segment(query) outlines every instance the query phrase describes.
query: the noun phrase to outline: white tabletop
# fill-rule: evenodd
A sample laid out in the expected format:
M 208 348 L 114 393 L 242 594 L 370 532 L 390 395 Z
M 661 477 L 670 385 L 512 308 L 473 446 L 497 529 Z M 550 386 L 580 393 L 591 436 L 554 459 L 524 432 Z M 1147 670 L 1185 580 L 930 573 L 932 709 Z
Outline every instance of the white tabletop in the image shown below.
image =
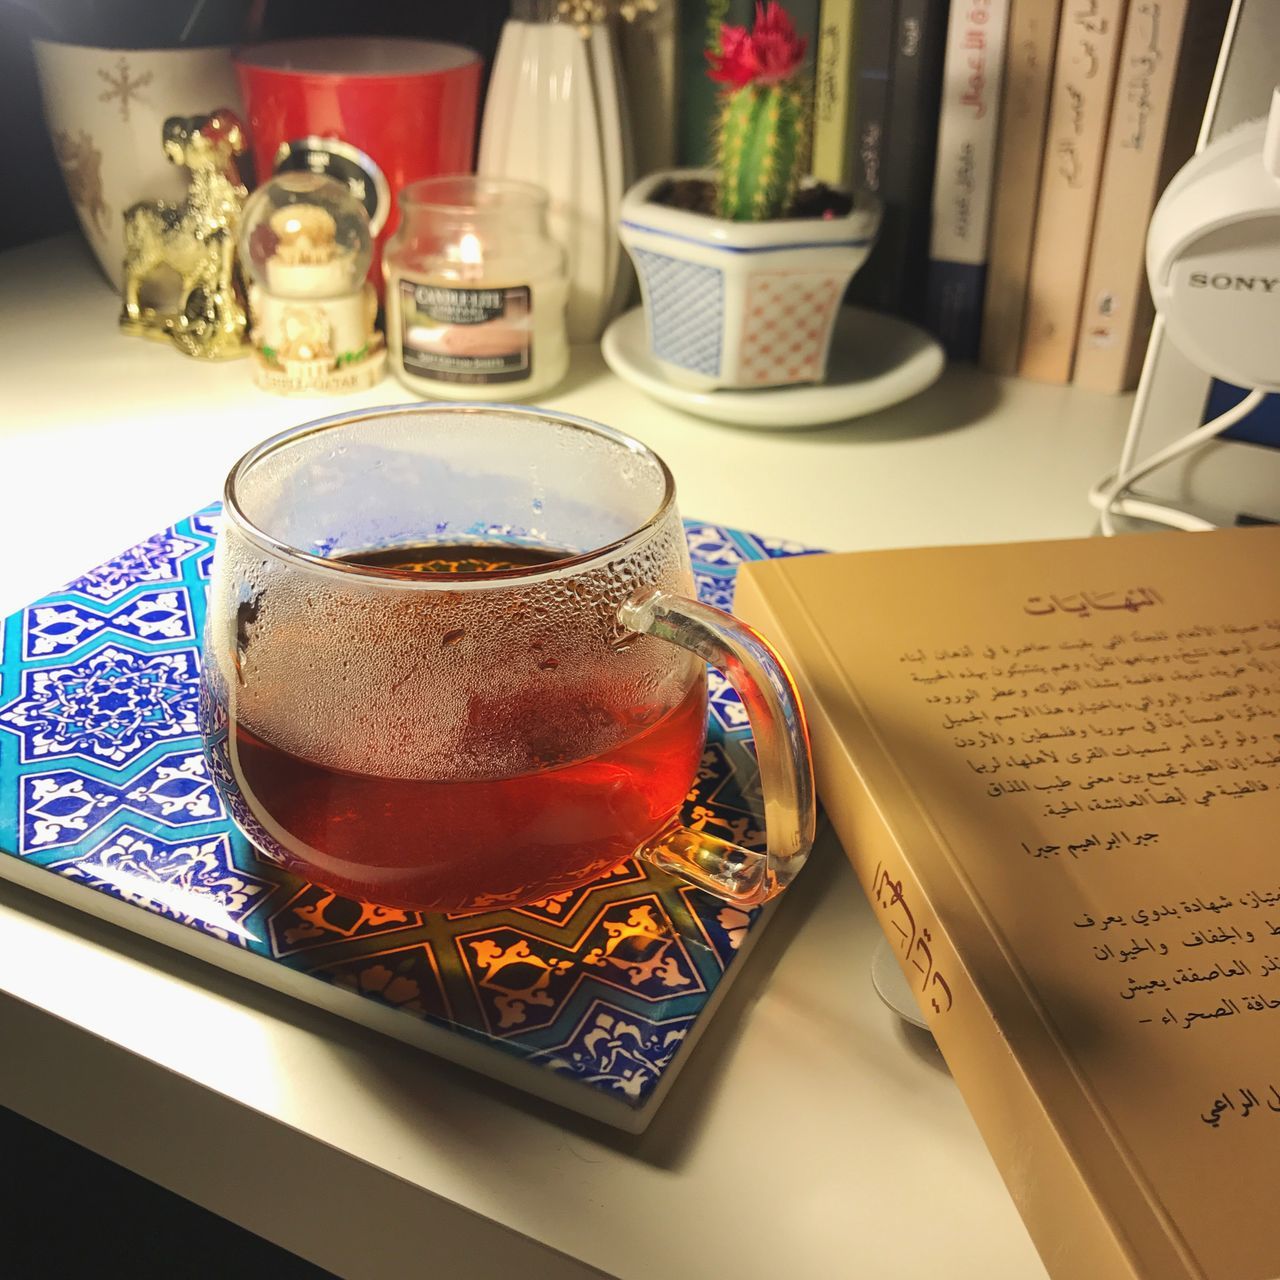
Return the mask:
M 932 1040 L 901 1023 L 875 996 L 867 970 L 878 930 L 837 845 L 829 834 L 784 902 L 645 1135 L 622 1136 L 2 882 L 0 889 L 0 1102 L 345 1277 L 609 1275 L 628 1278 L 919 1277 L 1031 1280 L 1045 1272 Z M 549 406 L 611 423 L 653 445 L 676 473 L 683 514 L 839 549 L 1083 536 L 1095 527 L 1084 493 L 1118 456 L 1129 401 L 953 370 L 916 401 L 850 424 L 792 433 L 721 427 L 657 405 L 607 372 L 596 350 L 582 348 Z M 0 256 L 0 616 L 217 496 L 230 462 L 262 436 L 352 406 L 414 399 L 393 380 L 355 399 L 283 400 L 254 389 L 246 362 L 210 366 L 114 331 L 118 302 L 77 240 L 64 237 Z

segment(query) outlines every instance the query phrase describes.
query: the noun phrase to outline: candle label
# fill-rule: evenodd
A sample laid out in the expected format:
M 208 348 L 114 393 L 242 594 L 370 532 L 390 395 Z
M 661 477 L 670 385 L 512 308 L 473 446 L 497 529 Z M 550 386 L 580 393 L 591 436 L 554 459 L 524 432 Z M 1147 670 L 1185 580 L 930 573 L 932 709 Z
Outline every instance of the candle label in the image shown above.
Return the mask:
M 502 288 L 461 288 L 400 281 L 403 364 L 407 373 L 440 381 L 475 384 L 513 382 L 528 379 L 532 373 L 531 291 L 528 285 Z

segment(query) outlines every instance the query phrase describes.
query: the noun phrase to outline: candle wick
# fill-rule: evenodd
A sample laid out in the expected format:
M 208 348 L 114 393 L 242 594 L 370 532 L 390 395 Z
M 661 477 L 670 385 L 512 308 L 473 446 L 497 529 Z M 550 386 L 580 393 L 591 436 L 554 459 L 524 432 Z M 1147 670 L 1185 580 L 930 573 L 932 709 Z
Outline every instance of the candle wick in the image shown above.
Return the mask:
M 479 282 L 483 277 L 483 251 L 478 237 L 472 232 L 464 232 L 459 239 L 458 251 L 462 266 L 462 278 L 469 282 Z

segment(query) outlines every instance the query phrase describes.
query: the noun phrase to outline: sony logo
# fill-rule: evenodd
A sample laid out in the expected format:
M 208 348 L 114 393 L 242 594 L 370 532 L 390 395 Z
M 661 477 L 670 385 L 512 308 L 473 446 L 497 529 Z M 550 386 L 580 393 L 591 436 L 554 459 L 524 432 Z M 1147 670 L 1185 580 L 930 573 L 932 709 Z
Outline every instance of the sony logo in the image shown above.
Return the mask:
M 1210 274 L 1201 272 L 1191 272 L 1189 278 L 1190 287 L 1199 289 L 1210 288 L 1217 290 L 1252 291 L 1260 291 L 1268 294 L 1280 289 L 1280 277 L 1250 276 L 1236 276 L 1223 273 Z

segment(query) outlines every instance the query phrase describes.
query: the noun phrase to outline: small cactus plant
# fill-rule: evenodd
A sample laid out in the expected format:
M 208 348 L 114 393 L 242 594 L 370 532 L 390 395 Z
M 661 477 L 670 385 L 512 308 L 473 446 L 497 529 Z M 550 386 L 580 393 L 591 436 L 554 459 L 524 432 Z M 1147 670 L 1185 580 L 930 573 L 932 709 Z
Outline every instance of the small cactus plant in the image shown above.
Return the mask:
M 753 30 L 722 24 L 717 45 L 707 51 L 711 78 L 722 86 L 716 144 L 718 174 L 716 200 L 719 216 L 737 221 L 762 221 L 783 216 L 794 197 L 808 157 L 809 135 L 808 97 L 802 80 L 806 41 L 797 35 L 786 11 L 774 0 L 766 5 L 757 3 Z

